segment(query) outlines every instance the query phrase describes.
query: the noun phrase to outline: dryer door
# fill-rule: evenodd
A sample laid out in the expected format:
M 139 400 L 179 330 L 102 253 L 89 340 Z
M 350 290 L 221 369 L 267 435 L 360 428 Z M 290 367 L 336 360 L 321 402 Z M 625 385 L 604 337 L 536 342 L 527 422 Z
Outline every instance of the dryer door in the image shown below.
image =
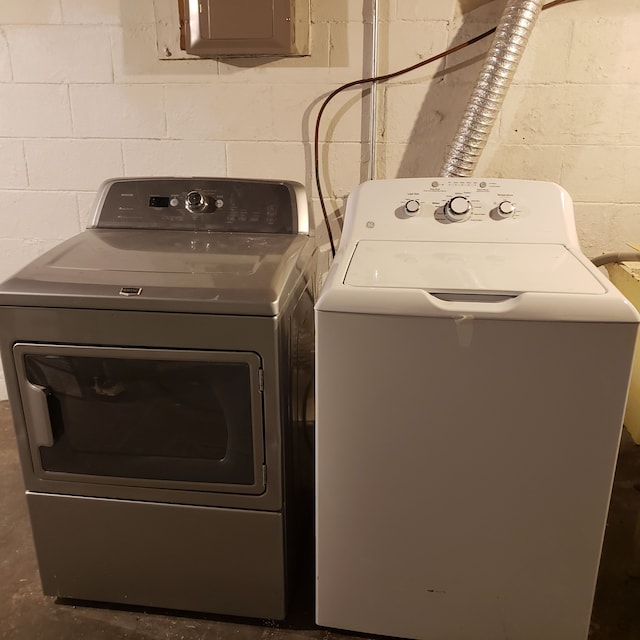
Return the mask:
M 254 352 L 222 352 L 158 349 L 89 347 L 17 343 L 13 348 L 34 470 L 40 478 L 137 486 L 259 494 L 265 490 L 261 370 L 261 358 Z

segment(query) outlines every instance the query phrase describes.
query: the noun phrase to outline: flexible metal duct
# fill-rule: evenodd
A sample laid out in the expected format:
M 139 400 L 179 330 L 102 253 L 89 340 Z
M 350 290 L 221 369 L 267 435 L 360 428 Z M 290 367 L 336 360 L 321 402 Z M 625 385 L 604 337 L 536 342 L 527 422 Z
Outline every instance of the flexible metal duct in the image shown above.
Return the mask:
M 508 0 L 488 54 L 445 162 L 442 176 L 461 177 L 471 176 L 482 151 L 485 146 L 525 48 L 530 34 L 541 10 L 544 0 Z

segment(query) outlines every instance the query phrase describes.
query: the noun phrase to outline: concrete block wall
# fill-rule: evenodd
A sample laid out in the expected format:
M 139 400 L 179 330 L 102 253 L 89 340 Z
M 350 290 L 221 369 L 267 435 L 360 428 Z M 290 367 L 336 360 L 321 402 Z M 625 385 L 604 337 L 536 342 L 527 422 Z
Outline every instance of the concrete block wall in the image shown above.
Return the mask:
M 318 208 L 311 160 L 314 119 L 322 98 L 342 83 L 370 74 L 371 0 L 311 0 L 311 56 L 290 59 L 160 60 L 156 50 L 156 8 L 173 4 L 177 23 L 177 0 L 135 0 L 22 0 L 0 4 L 0 280 L 86 224 L 95 189 L 103 179 L 121 175 L 200 175 L 296 179 L 305 184 L 315 212 Z M 542 15 L 476 174 L 559 181 L 575 198 L 580 239 L 587 255 L 623 248 L 626 240 L 640 240 L 640 128 L 636 114 L 640 103 L 640 40 L 640 6 L 636 0 L 573 0 Z M 489 43 L 489 39 L 435 64 L 379 87 L 378 178 L 437 175 Z M 415 63 L 496 24 L 505 0 L 380 0 L 380 72 Z M 323 128 L 322 163 L 331 210 L 340 210 L 349 191 L 368 176 L 368 103 L 359 89 L 343 93 L 327 111 Z

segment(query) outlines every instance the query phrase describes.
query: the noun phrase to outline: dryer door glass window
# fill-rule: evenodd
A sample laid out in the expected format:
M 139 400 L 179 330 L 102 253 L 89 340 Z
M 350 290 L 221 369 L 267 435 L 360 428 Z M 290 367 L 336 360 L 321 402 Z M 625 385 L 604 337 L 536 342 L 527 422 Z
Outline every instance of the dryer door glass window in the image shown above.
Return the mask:
M 26 399 L 30 438 L 35 441 L 43 472 L 128 479 L 142 485 L 171 482 L 201 488 L 201 484 L 236 487 L 243 492 L 262 490 L 261 468 L 263 461 L 260 377 L 260 358 L 254 353 L 187 352 L 164 350 L 53 347 L 19 345 L 17 359 L 23 363 L 25 380 L 21 384 Z

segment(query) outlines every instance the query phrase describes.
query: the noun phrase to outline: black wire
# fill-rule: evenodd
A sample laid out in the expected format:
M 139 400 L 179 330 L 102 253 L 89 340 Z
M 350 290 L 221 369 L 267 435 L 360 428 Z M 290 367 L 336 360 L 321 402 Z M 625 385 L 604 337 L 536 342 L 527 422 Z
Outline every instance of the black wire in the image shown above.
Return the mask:
M 323 102 L 316 118 L 314 137 L 314 148 L 315 180 L 325 225 L 328 234 L 332 255 L 335 256 L 335 244 L 321 186 L 321 181 L 319 155 L 319 132 L 322 116 L 329 102 L 340 93 L 350 88 L 367 83 L 384 82 L 427 65 L 459 51 L 482 40 L 495 32 L 498 27 L 494 27 L 463 43 L 410 66 L 387 74 L 360 79 L 346 83 L 331 92 Z M 541 11 L 550 8 L 570 0 L 554 0 L 542 6 Z

